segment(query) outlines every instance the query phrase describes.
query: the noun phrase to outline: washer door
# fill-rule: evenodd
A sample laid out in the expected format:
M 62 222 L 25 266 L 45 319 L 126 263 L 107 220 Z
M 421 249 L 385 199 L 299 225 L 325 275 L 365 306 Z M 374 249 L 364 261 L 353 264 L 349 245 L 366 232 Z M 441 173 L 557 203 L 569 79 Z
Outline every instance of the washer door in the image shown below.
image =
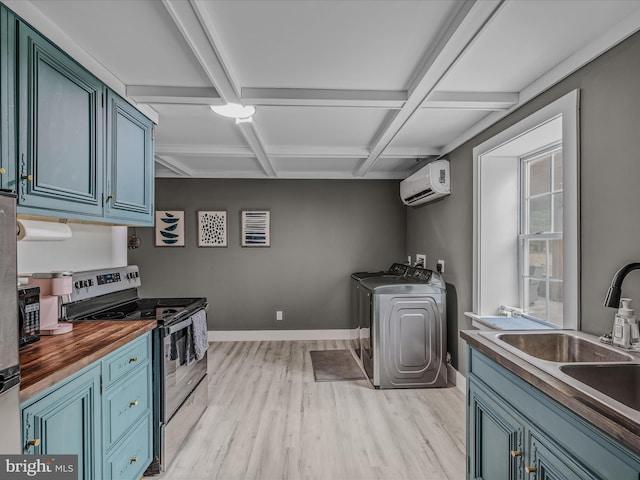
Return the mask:
M 446 328 L 444 324 L 444 306 L 433 297 L 392 297 L 386 297 L 386 305 L 381 305 L 380 339 L 382 358 L 380 388 L 435 386 L 445 386 L 447 379 L 444 361 L 446 336 Z

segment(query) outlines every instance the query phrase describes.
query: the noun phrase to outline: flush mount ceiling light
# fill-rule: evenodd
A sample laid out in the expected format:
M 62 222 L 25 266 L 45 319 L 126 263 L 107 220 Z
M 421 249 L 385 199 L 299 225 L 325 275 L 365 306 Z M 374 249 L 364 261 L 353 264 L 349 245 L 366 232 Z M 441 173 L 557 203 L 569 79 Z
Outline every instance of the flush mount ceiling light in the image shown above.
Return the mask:
M 224 105 L 214 105 L 210 106 L 211 110 L 222 116 L 235 119 L 237 124 L 240 123 L 247 123 L 252 122 L 252 117 L 255 113 L 256 110 L 254 106 L 246 106 L 234 103 L 228 103 Z

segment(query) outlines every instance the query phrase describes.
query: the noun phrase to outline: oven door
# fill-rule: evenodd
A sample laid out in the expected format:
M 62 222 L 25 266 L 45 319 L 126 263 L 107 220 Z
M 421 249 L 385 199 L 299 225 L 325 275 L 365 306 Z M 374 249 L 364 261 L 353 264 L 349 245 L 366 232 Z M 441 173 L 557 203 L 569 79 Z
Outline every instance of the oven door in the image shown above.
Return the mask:
M 167 424 L 185 400 L 207 374 L 207 357 L 206 352 L 202 359 L 189 362 L 185 354 L 187 347 L 187 331 L 192 322 L 191 317 L 172 325 L 163 327 L 163 369 L 164 395 L 161 416 L 161 423 Z

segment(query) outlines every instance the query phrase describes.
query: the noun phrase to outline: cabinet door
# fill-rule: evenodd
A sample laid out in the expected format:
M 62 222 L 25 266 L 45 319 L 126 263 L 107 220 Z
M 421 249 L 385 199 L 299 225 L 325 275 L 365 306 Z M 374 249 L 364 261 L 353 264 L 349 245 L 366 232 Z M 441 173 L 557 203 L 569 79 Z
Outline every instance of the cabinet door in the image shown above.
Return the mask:
M 18 22 L 18 43 L 17 74 L 19 128 L 18 137 L 18 197 L 19 212 L 44 214 L 48 211 L 60 215 L 69 212 L 69 216 L 102 217 L 103 169 L 103 84 L 55 46 L 25 24 Z
M 153 156 L 152 137 L 153 123 L 127 102 L 112 92 L 108 91 L 107 114 L 107 155 L 106 216 L 120 223 L 128 223 L 153 225 L 154 160 Z
M 13 15 L 8 12 L 6 8 L 0 5 L 0 188 L 14 190 L 16 189 L 16 172 L 14 128 L 15 124 L 14 118 L 15 110 L 15 84 L 14 80 L 15 72 L 15 56 L 14 52 L 15 24 Z
M 527 473 L 532 474 L 531 479 L 540 480 L 590 480 L 598 478 L 587 471 L 565 454 L 559 446 L 548 443 L 534 433 L 529 433 L 529 451 L 530 455 L 525 469 Z
M 79 375 L 22 409 L 23 435 L 23 453 L 47 455 L 56 454 L 78 454 L 78 480 L 98 479 L 101 477 L 100 408 L 100 366 L 98 365 Z
M 475 382 L 469 380 L 468 403 L 468 424 L 467 428 L 468 474 L 468 479 L 482 479 L 486 480 L 499 479 L 509 480 L 522 479 L 523 475 L 522 459 L 524 454 L 523 449 L 524 425 L 514 413 L 495 397 L 479 387 Z

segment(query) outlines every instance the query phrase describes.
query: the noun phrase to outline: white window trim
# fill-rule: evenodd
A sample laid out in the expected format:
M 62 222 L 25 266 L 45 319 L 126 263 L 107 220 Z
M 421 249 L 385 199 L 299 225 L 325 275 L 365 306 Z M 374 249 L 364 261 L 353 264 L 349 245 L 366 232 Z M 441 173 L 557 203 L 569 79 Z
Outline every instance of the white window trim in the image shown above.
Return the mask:
M 563 180 L 564 194 L 563 234 L 564 238 L 563 261 L 565 266 L 563 320 L 563 328 L 579 330 L 580 326 L 580 251 L 579 170 L 579 90 L 576 89 L 484 142 L 473 149 L 473 187 L 474 191 L 473 214 L 473 308 L 475 313 L 481 315 L 495 314 L 499 305 L 487 305 L 482 303 L 482 290 L 481 273 L 483 268 L 491 268 L 491 265 L 483 265 L 480 228 L 482 224 L 480 202 L 482 195 L 481 187 L 482 160 L 500 147 L 550 121 L 562 117 Z

